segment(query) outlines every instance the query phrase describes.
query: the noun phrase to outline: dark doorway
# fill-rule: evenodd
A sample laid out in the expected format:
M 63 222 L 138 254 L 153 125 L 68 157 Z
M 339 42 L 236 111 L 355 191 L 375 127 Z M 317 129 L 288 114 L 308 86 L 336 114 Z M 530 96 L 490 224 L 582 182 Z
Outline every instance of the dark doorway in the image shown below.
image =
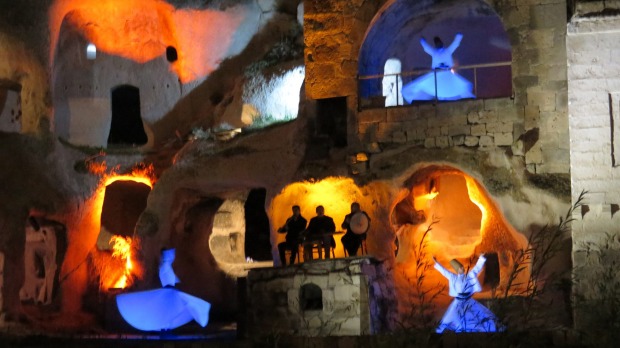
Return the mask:
M 114 235 L 129 236 L 133 236 L 134 229 L 139 217 L 146 208 L 147 199 L 151 189 L 148 185 L 132 181 L 124 180 L 119 180 L 112 183 L 106 187 L 103 205 L 101 215 L 101 228 Z
M 148 139 L 143 126 L 140 109 L 140 100 L 139 89 L 135 87 L 127 85 L 123 85 L 112 90 L 112 119 L 108 141 L 108 145 L 142 145 L 146 144 Z
M 245 251 L 246 257 L 250 257 L 254 260 L 272 260 L 270 236 L 270 228 L 269 219 L 266 213 L 265 209 L 266 189 L 262 188 L 258 188 L 250 191 L 244 205 L 246 230 L 245 235 Z
M 346 97 L 333 98 L 321 99 L 317 101 L 317 107 L 316 130 L 317 135 L 324 135 L 328 136 L 334 146 L 340 148 L 347 146 L 347 110 Z
M 312 283 L 301 285 L 299 297 L 300 307 L 301 311 L 318 310 L 323 310 L 322 292 L 321 288 L 317 285 Z

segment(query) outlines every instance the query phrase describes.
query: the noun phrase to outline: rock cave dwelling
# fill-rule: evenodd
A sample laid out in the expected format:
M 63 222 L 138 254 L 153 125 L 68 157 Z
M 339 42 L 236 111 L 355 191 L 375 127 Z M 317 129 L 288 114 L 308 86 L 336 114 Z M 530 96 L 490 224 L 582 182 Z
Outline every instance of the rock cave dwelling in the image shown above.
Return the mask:
M 65 340 L 64 346 L 103 346 L 111 341 L 195 339 L 206 346 L 212 342 L 296 346 L 313 339 L 317 346 L 349 339 L 353 346 L 380 346 L 378 338 L 413 342 L 423 336 L 430 346 L 452 347 L 446 337 L 463 342 L 537 342 L 542 346 L 604 345 L 619 338 L 612 328 L 620 326 L 620 130 L 620 1 L 523 0 L 0 0 L 0 275 L 0 346 L 22 346 L 22 339 L 36 336 L 43 343 Z M 495 322 L 483 330 L 452 308 L 449 320 L 458 324 L 438 327 L 449 305 L 473 303 Z M 468 276 L 476 291 L 452 287 L 459 274 Z M 130 323 L 118 308 L 132 308 Z M 144 314 L 140 307 L 160 301 Z M 154 301 L 141 295 L 168 296 Z

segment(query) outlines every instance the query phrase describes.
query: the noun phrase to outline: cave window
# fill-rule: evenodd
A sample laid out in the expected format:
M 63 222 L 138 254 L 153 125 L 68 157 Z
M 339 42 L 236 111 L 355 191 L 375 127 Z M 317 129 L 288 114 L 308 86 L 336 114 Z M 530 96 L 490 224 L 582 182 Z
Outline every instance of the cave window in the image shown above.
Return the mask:
M 327 137 L 335 147 L 342 148 L 347 146 L 347 108 L 346 97 L 336 97 L 336 98 L 317 99 L 317 108 L 316 127 L 315 132 L 318 137 Z
M 411 233 L 401 232 L 398 237 L 401 246 L 412 244 L 411 236 L 429 233 L 427 239 L 412 248 L 401 248 L 396 257 L 397 262 L 409 263 L 417 257 L 411 257 L 420 252 L 423 244 L 425 256 L 430 259 L 430 255 L 437 255 L 446 261 L 457 259 L 465 265 L 470 264 L 473 268 L 473 262 L 482 252 L 487 257 L 483 274 L 483 291 L 492 290 L 505 281 L 505 275 L 509 274 L 515 262 L 509 256 L 516 251 L 526 247 L 526 238 L 509 224 L 483 186 L 470 176 L 449 166 L 431 165 L 418 170 L 405 182 L 410 191 L 409 195 L 395 204 L 390 213 L 390 223 L 403 231 L 418 231 Z M 529 276 L 529 267 L 525 268 L 518 276 L 521 280 Z M 522 287 L 515 285 L 515 289 Z
M 307 311 L 322 310 L 323 308 L 322 289 L 317 285 L 313 283 L 309 283 L 301 286 L 299 294 L 300 308 L 302 312 Z
M 168 62 L 172 63 L 178 60 L 178 54 L 176 48 L 172 46 L 168 46 L 166 49 L 166 58 L 168 61 Z
M 512 97 L 511 48 L 510 41 L 500 18 L 489 4 L 482 0 L 443 1 L 435 0 L 429 7 L 427 2 L 416 2 L 397 0 L 383 7 L 377 14 L 360 50 L 358 68 L 358 78 L 359 108 L 388 107 L 426 102 L 440 102 L 474 98 L 481 99 L 507 97 Z M 433 65 L 439 66 L 430 54 L 437 46 L 434 37 L 439 39 L 447 49 L 460 32 L 462 39 L 452 54 L 451 69 L 432 69 Z M 426 50 L 420 42 L 423 37 L 427 45 Z
M 133 86 L 123 85 L 112 90 L 112 118 L 108 140 L 108 145 L 143 145 L 147 143 L 147 137 L 141 117 L 139 89 Z
M 26 238 L 24 252 L 24 282 L 20 290 L 19 295 L 21 301 L 32 302 L 45 305 L 51 303 L 58 283 L 58 265 L 61 263 L 66 251 L 66 231 L 65 226 L 57 222 L 32 216 L 28 218 L 25 229 Z
M 109 242 L 112 235 L 119 235 L 124 237 L 133 236 L 135 227 L 140 216 L 146 208 L 148 195 L 150 194 L 151 189 L 148 185 L 128 180 L 117 180 L 106 186 L 103 204 L 101 213 L 100 230 L 97 245 L 100 250 L 106 250 L 111 248 Z
M 21 85 L 10 84 L 9 86 L 4 86 L 0 82 L 0 131 L 7 132 L 13 132 L 17 133 L 21 132 L 22 124 Z

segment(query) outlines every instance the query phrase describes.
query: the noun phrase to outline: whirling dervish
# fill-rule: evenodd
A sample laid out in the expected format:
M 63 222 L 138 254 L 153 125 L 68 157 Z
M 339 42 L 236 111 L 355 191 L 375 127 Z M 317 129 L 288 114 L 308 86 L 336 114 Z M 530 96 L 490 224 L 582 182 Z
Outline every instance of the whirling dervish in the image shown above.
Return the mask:
M 206 301 L 173 288 L 180 281 L 173 271 L 172 264 L 175 258 L 175 249 L 163 249 L 159 271 L 159 276 L 163 288 L 119 295 L 116 298 L 118 309 L 123 318 L 134 328 L 145 331 L 154 331 L 171 330 L 194 320 L 203 327 L 207 325 L 211 305 Z
M 452 54 L 458 48 L 463 37 L 462 33 L 457 33 L 453 41 L 448 47 L 444 47 L 443 43 L 439 37 L 434 38 L 435 48 L 428 44 L 424 38 L 421 38 L 420 42 L 425 52 L 432 57 L 432 71 L 425 74 L 406 84 L 402 89 L 403 98 L 410 104 L 415 100 L 455 100 L 467 98 L 476 98 L 472 91 L 472 83 L 463 77 L 454 72 L 452 68 L 454 64 Z
M 467 274 L 462 264 L 455 259 L 449 262 L 456 272 L 456 274 L 451 272 L 445 268 L 433 257 L 435 263 L 434 267 L 449 281 L 449 295 L 455 298 L 449 306 L 435 331 L 440 334 L 446 330 L 457 332 L 493 332 L 498 331 L 497 317 L 487 308 L 472 298 L 473 294 L 481 291 L 482 288 L 477 276 L 482 269 L 486 260 L 485 256 L 481 254 L 476 264 Z

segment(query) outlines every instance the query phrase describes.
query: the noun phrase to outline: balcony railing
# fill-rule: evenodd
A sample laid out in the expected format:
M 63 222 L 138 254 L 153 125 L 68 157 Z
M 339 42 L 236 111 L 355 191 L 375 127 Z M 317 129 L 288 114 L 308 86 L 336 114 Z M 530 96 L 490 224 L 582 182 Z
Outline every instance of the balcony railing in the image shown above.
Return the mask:
M 458 74 L 473 84 L 473 94 L 478 98 L 487 98 L 510 97 L 512 94 L 511 61 L 508 61 L 490 63 L 458 66 L 450 69 L 454 73 Z M 358 107 L 360 110 L 370 108 L 378 108 L 385 107 L 385 97 L 383 96 L 382 85 L 383 78 L 393 76 L 393 81 L 396 82 L 396 100 L 399 100 L 400 94 L 403 86 L 421 76 L 433 71 L 435 78 L 435 90 L 434 97 L 427 100 L 413 100 L 412 104 L 427 102 L 435 102 L 440 101 L 437 95 L 437 72 L 449 69 L 416 69 L 411 71 L 402 72 L 398 74 L 382 74 L 358 76 Z M 403 105 L 409 105 L 406 100 Z

